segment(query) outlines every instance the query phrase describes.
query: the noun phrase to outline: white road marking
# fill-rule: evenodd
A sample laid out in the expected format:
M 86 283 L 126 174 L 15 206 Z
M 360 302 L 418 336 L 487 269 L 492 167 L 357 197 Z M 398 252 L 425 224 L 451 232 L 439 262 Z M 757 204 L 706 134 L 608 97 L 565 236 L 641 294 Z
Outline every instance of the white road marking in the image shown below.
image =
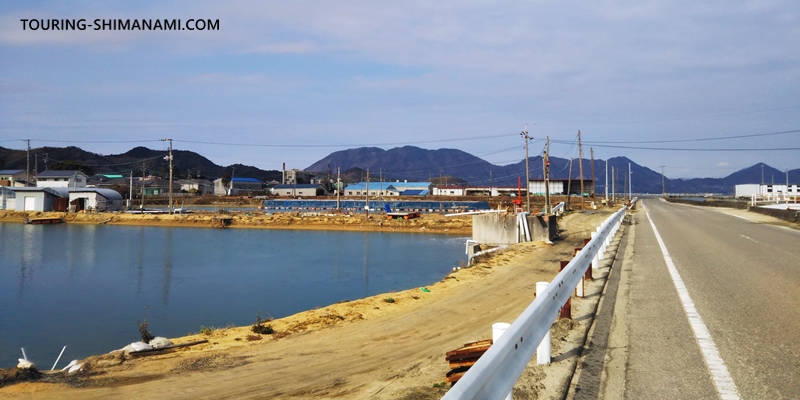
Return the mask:
M 660 247 L 663 256 L 694 334 L 712 378 L 718 393 L 722 399 L 740 399 L 738 391 L 713 341 L 709 332 L 695 306 L 682 279 L 679 274 L 655 225 L 648 213 L 646 213 Z
M 738 218 L 748 221 L 751 221 L 748 218 L 733 214 L 726 212 L 721 212 L 724 214 Z
M 760 243 L 759 242 L 749 237 L 744 235 L 739 235 L 744 238 L 752 241 L 756 243 Z

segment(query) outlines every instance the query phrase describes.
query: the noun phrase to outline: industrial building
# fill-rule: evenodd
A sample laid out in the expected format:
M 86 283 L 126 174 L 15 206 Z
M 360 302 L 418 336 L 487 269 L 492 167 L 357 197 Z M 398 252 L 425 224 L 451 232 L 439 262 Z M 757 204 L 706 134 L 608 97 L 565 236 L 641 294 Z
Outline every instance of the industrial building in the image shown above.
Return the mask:
M 269 189 L 272 195 L 280 196 L 309 197 L 324 196 L 326 193 L 323 185 L 319 184 L 288 184 L 284 185 L 276 185 Z
M 800 195 L 800 189 L 797 184 L 790 185 L 760 184 L 742 184 L 738 185 L 735 185 L 735 198 L 750 198 L 755 195 L 763 198 L 788 195 L 794 197 Z
M 114 190 L 101 188 L 85 188 L 83 189 L 71 190 L 68 195 L 69 201 L 69 212 L 91 211 L 108 212 L 119 211 L 123 209 L 123 198 L 121 194 Z

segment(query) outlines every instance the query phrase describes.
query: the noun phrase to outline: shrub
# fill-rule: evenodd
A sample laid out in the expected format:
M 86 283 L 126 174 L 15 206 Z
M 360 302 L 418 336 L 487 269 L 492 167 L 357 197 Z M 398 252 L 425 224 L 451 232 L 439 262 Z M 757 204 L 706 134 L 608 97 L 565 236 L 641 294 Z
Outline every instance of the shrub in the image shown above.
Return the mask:
M 388 303 L 395 303 L 395 299 L 393 298 L 386 298 L 382 300 L 385 302 Z
M 264 319 L 261 318 L 261 313 L 258 311 L 256 323 L 251 327 L 252 332 L 259 334 L 274 334 L 274 329 L 269 325 L 265 325 L 265 323 L 271 321 L 272 319 L 268 317 Z

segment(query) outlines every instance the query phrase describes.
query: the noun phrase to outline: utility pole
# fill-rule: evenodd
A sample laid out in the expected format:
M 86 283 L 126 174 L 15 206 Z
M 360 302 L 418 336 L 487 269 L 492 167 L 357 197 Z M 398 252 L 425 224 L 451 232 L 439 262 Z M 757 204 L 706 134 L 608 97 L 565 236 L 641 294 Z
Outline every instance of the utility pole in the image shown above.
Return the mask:
M 27 143 L 26 164 L 26 187 L 30 186 L 30 139 L 27 139 Z
M 596 198 L 596 185 L 595 176 L 594 163 L 593 152 L 593 148 L 590 147 L 591 160 L 590 164 L 591 168 L 592 186 L 593 190 L 593 198 Z
M 661 165 L 663 166 L 660 166 L 662 170 L 662 197 L 666 197 L 665 187 L 664 170 L 665 165 Z
M 606 202 L 607 205 L 608 201 L 608 164 L 606 160 L 605 165 L 605 174 L 604 193 L 604 198 Z
M 762 177 L 761 181 L 761 185 L 764 185 L 764 165 L 762 162 L 761 167 Z
M 527 123 L 524 131 L 520 133 L 525 141 L 525 154 L 526 176 L 526 208 L 527 212 L 530 213 L 530 192 L 529 187 L 530 183 L 529 174 L 529 166 L 528 147 L 528 143 L 530 139 L 527 130 Z
M 382 172 L 382 168 L 380 168 L 379 171 L 380 186 L 379 187 L 379 193 L 382 198 L 383 195 L 383 185 Z
M 629 166 L 628 189 L 629 200 L 632 200 L 632 179 L 631 164 L 629 161 Z
M 128 209 L 128 210 L 132 210 L 133 190 L 133 169 L 132 171 L 131 169 L 130 174 L 129 194 L 128 205 L 127 203 Z
M 142 170 L 141 185 L 141 205 L 140 210 L 144 212 L 145 189 L 144 191 L 145 181 L 145 175 L 146 173 L 145 162 L 143 162 Z
M 173 214 L 174 209 L 173 208 L 173 166 L 172 143 L 172 138 L 162 138 L 161 141 L 169 141 L 169 155 L 165 157 L 169 162 L 169 214 Z
M 578 130 L 578 138 L 579 160 L 579 168 L 580 188 L 581 210 L 585 209 L 584 208 L 584 200 L 583 196 L 584 190 L 583 174 L 582 163 L 582 152 L 581 137 L 580 130 Z
M 549 187 L 550 164 L 549 157 L 549 135 L 546 138 L 546 145 L 544 154 L 543 159 L 543 175 L 545 186 L 545 214 L 550 215 L 552 210 L 551 205 Z
M 612 203 L 615 203 L 615 194 L 616 196 L 615 187 L 615 181 L 616 177 L 614 168 L 612 165 Z
M 490 169 L 490 184 L 488 197 L 490 202 L 491 200 L 491 199 L 493 188 L 493 181 L 492 172 Z
M 569 171 L 567 198 L 566 206 L 567 210 L 571 210 L 570 206 L 571 200 L 570 202 L 571 196 L 571 190 L 572 170 L 573 158 L 570 158 Z
M 369 216 L 369 169 L 367 169 L 366 172 L 366 190 L 365 205 L 366 217 L 368 220 Z
M 340 210 L 340 200 L 341 188 L 340 171 L 340 167 L 337 167 L 337 188 L 336 186 L 337 194 L 337 210 Z

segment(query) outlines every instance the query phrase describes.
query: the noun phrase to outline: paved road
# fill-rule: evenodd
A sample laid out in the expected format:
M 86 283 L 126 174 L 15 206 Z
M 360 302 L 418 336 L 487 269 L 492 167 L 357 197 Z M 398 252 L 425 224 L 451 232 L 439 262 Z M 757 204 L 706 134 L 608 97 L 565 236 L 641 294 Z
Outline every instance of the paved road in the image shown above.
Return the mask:
M 726 398 L 726 393 L 746 399 L 800 399 L 800 231 L 752 221 L 765 217 L 748 215 L 745 211 L 706 208 L 666 203 L 650 198 L 641 203 L 635 217 L 632 261 L 628 271 L 623 271 L 620 293 L 627 296 L 624 307 L 617 307 L 614 313 L 625 312 L 616 320 L 627 321 L 612 328 L 611 343 L 621 343 L 627 360 L 622 377 L 614 378 L 615 371 L 608 371 L 617 388 L 606 388 L 606 397 L 683 399 L 708 398 Z M 681 280 L 685 287 L 684 296 L 680 295 Z M 694 304 L 696 313 L 686 313 Z M 663 249 L 657 238 L 656 230 L 662 239 Z M 672 274 L 668 268 L 671 262 L 675 266 Z M 624 391 L 617 387 L 624 383 Z

